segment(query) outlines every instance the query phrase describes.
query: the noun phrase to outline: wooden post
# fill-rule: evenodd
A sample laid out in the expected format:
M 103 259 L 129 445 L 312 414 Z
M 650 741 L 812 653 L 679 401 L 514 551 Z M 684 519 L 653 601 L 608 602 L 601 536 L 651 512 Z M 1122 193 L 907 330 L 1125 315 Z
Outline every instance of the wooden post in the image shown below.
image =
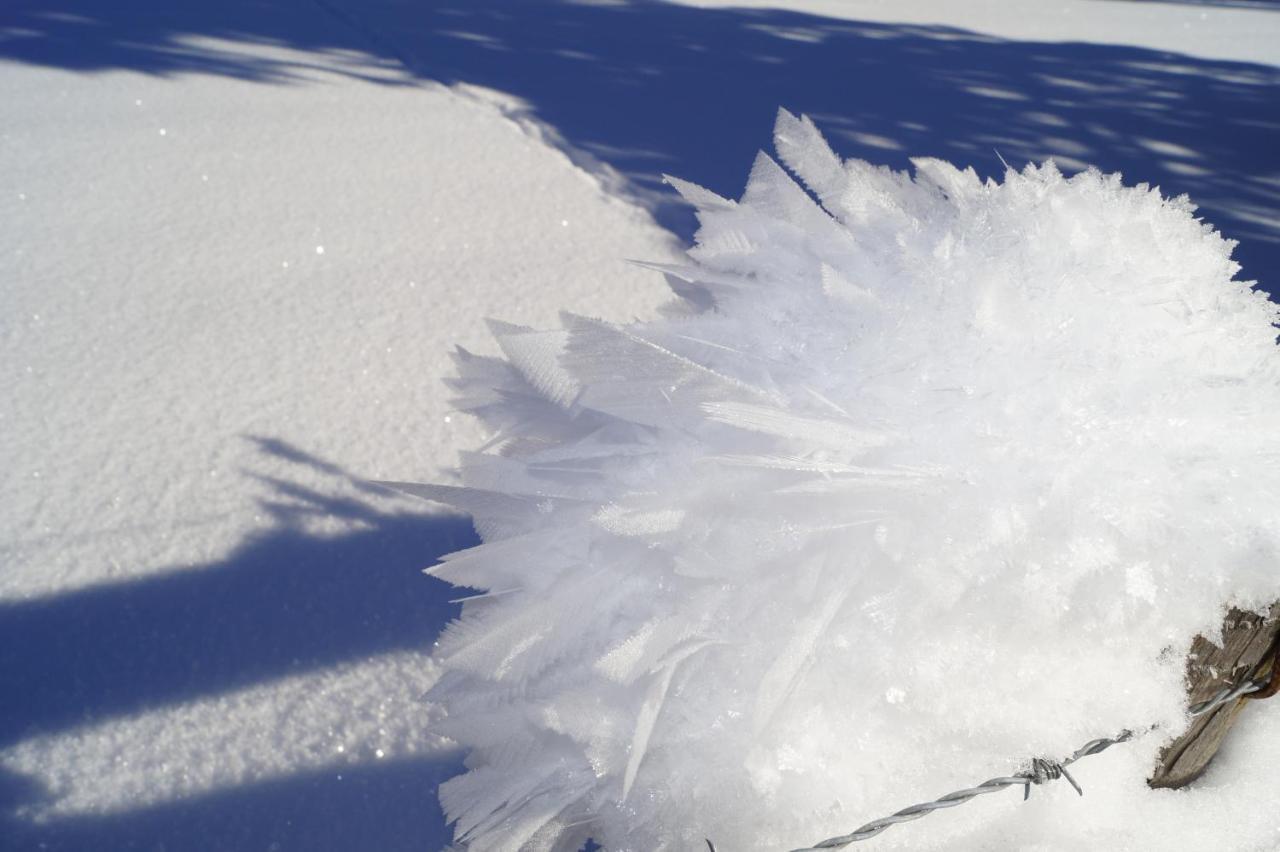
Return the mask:
M 1280 631 L 1280 602 L 1276 602 L 1265 616 L 1232 609 L 1225 619 L 1221 648 L 1199 635 L 1194 641 L 1187 663 L 1188 705 L 1205 700 L 1224 687 L 1237 684 L 1248 678 L 1265 678 L 1280 679 L 1280 672 L 1273 673 Z M 1178 788 L 1190 783 L 1200 776 L 1213 758 L 1238 714 L 1249 699 L 1241 697 L 1195 719 L 1189 729 L 1162 751 L 1155 772 L 1148 782 L 1151 787 Z

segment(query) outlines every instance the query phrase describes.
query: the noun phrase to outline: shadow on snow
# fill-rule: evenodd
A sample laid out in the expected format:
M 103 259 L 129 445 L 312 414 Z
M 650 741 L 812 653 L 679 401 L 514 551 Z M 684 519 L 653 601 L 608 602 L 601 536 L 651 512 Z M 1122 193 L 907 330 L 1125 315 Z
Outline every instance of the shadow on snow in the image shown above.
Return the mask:
M 439 783 L 462 769 L 451 761 L 407 760 L 313 771 L 239 786 L 128 812 L 72 817 L 38 825 L 0 815 L 0 848 L 52 852 L 192 852 L 331 850 L 394 852 L 434 852 L 447 846 L 451 839 L 434 792 Z M 20 790 L 26 796 L 35 795 L 0 768 L 0 802 Z
M 124 68 L 160 75 L 200 72 L 271 82 L 288 82 L 301 71 L 295 60 L 234 45 L 279 45 L 326 54 L 357 77 L 361 68 L 400 62 L 418 79 L 491 88 L 524 100 L 528 115 L 554 127 L 571 153 L 585 153 L 626 177 L 632 194 L 679 236 L 690 237 L 694 220 L 659 183 L 664 171 L 736 196 L 779 105 L 814 116 L 839 152 L 903 169 L 912 155 L 939 156 L 991 176 L 1003 171 L 997 152 L 1015 166 L 1054 157 L 1069 171 L 1087 163 L 1190 196 L 1225 234 L 1243 242 L 1237 254 L 1246 275 L 1270 285 L 1280 264 L 1280 113 L 1280 69 L 1243 63 L 1205 60 L 1134 47 L 1009 41 L 949 27 L 872 24 L 776 10 L 697 9 L 649 0 L 563 0 L 538 4 L 500 0 L 319 0 L 295 7 L 270 3 L 168 4 L 147 0 L 106 6 L 86 0 L 21 1 L 0 13 L 0 57 L 82 71 Z
M 283 480 L 265 480 L 273 490 L 263 507 L 275 523 L 215 563 L 27 602 L 0 602 L 0 748 L 30 736 L 128 716 L 399 649 L 427 650 L 460 607 L 447 603 L 459 590 L 420 573 L 442 555 L 479 543 L 467 518 L 386 511 L 358 499 L 329 496 Z M 115 815 L 84 816 L 35 825 L 5 812 L 46 798 L 34 781 L 0 769 L 0 849 L 91 849 L 422 848 L 430 836 L 443 846 L 446 836 L 433 789 L 449 773 L 438 758 L 344 767 L 254 784 Z M 342 470 L 276 439 L 254 439 L 265 454 L 354 482 Z M 356 530 L 336 535 L 308 534 L 300 523 L 310 515 L 358 523 Z
M 192 567 L 124 583 L 89 588 L 27 602 L 0 602 L 0 683 L 6 685 L 0 703 L 0 748 L 26 737 L 245 687 L 259 682 L 399 649 L 427 649 L 459 607 L 446 602 L 459 594 L 455 588 L 420 573 L 442 555 L 477 543 L 470 521 L 458 516 L 426 516 L 417 513 L 381 514 L 357 501 L 331 498 L 286 482 L 274 481 L 276 494 L 290 499 L 266 505 L 277 523 L 214 564 Z M 365 528 L 334 537 L 300 531 L 296 514 L 303 512 L 361 522 Z
M 687 240 L 693 219 L 658 182 L 664 171 L 736 196 L 779 105 L 812 115 L 840 153 L 903 168 L 909 155 L 939 156 L 991 176 L 1003 171 L 996 151 L 1014 166 L 1055 156 L 1068 170 L 1088 163 L 1192 197 L 1224 234 L 1244 241 L 1236 256 L 1270 290 L 1280 269 L 1279 71 L 1272 67 L 1198 59 L 1132 47 L 1013 42 L 952 28 L 873 24 L 771 10 L 702 10 L 645 0 L 530 4 L 497 0 L 322 0 L 296 5 L 235 0 L 214 4 L 16 0 L 0 8 L 0 59 L 86 72 L 126 69 L 157 75 L 214 74 L 274 84 L 295 83 L 309 67 L 294 55 L 242 48 L 247 45 L 291 47 L 323 54 L 315 63 L 369 80 L 376 64 L 400 63 L 420 80 L 492 88 L 524 100 L 529 116 L 554 127 L 568 149 L 623 174 L 633 196 Z M 419 574 L 435 557 L 476 542 L 466 520 L 380 512 L 357 500 L 333 498 L 285 481 L 271 481 L 275 525 L 215 564 L 33 602 L 0 604 L 0 743 L 214 694 L 380 652 L 428 645 L 456 610 L 445 602 L 453 590 Z M 0 821 L 0 847 L 64 849 L 439 848 L 445 835 L 432 789 L 449 772 L 429 760 L 311 772 L 116 815 L 75 817 L 43 825 Z M 362 521 L 363 529 L 334 537 L 307 534 L 296 522 L 309 513 Z M 0 804 L 30 802 L 44 793 L 0 769 Z M 278 441 L 261 440 L 263 452 L 333 474 L 340 470 Z M 1243 0 L 1210 5 L 1267 6 Z

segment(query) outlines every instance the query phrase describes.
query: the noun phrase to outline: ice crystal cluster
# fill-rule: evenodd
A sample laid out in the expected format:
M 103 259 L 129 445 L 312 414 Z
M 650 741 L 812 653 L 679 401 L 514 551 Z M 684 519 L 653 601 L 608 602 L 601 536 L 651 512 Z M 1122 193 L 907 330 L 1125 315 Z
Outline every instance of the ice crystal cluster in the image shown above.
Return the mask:
M 570 314 L 552 331 L 493 324 L 504 359 L 458 352 L 457 406 L 485 422 L 494 438 L 461 461 L 462 486 L 405 487 L 470 512 L 485 543 L 449 557 L 433 574 L 478 592 L 438 643 L 444 674 L 431 695 L 448 710 L 442 729 L 468 751 L 467 771 L 440 788 L 460 846 L 473 850 L 577 850 L 589 836 L 612 852 L 704 849 L 703 837 L 732 852 L 797 848 L 942 792 L 1015 770 L 1031 755 L 1063 756 L 1090 738 L 1161 723 L 1163 732 L 1078 765 L 1087 786 L 1140 791 L 1160 741 L 1184 727 L 1183 662 L 1193 635 L 1216 630 L 1226 603 L 1257 608 L 1280 596 L 1279 389 L 1274 304 L 1235 275 L 1230 243 L 1194 216 L 1191 203 L 1090 170 L 1067 178 L 1051 164 L 1007 171 L 1000 183 L 933 159 L 914 160 L 914 175 L 836 157 L 809 120 L 780 112 L 775 133 L 779 162 L 761 153 L 739 202 L 672 178 L 701 220 L 688 265 L 662 267 L 679 299 L 660 319 L 621 327 Z M 879 848 L 986 848 L 1012 824 L 1013 795 L 893 829 Z M 1056 818 L 1031 802 L 1015 819 L 1033 834 Z

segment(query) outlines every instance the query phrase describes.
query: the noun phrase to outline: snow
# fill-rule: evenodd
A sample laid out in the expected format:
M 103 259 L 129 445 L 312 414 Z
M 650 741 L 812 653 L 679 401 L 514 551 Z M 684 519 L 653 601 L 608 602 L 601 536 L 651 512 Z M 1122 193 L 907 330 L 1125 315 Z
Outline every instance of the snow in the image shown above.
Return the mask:
M 707 9 L 773 9 L 807 13 L 837 20 L 954 27 L 1007 40 L 1139 47 L 1196 58 L 1276 65 L 1280 62 L 1275 46 L 1274 4 L 1264 0 L 1228 0 L 1224 2 L 1161 2 L 1157 0 L 1118 3 L 1113 0 L 1063 0 L 1051 3 L 1019 4 L 1014 11 L 1005 0 L 968 0 L 963 4 L 918 0 L 730 0 L 679 0 L 682 4 Z
M 0 307 L 0 681 L 0 848 L 187 848 L 199 836 L 213 848 L 439 848 L 447 836 L 433 793 L 459 754 L 427 733 L 434 708 L 404 709 L 384 740 L 365 722 L 435 680 L 429 650 L 458 593 L 417 573 L 443 553 L 475 542 L 466 523 L 366 485 L 369 477 L 437 481 L 485 436 L 469 419 L 449 415 L 450 347 L 496 355 L 484 317 L 547 328 L 562 308 L 618 322 L 652 315 L 667 295 L 660 275 L 622 260 L 678 261 L 673 245 L 691 236 L 691 218 L 658 176 L 671 171 L 734 197 L 779 103 L 818 116 L 838 151 L 905 168 L 907 154 L 933 154 L 998 175 L 999 154 L 1017 166 L 1054 155 L 1068 170 L 1089 161 L 1191 196 L 1239 247 L 1245 277 L 1268 281 L 1280 255 L 1274 107 L 1280 18 L 1266 3 L 818 3 L 700 8 L 688 3 L 345 3 L 101 4 L 18 0 L 0 12 Z M 1231 792 L 1235 777 L 1266 779 L 1267 714 L 1250 713 L 1211 779 L 1181 799 L 1263 838 L 1265 813 L 1239 814 Z M 1033 849 L 1070 800 L 1049 789 L 1027 806 L 935 817 L 1011 836 Z M 603 507 L 597 522 L 617 535 L 658 534 L 679 521 L 673 512 Z M 891 809 L 935 790 L 933 776 L 883 791 Z M 1155 579 L 1135 566 L 1125 580 L 1141 600 Z M 1089 778 L 1086 812 L 1103 810 L 1103 779 Z M 913 701 L 905 683 L 891 684 L 886 696 Z
M 106 724 L 83 726 L 72 736 L 31 737 L 9 751 L 8 765 L 19 772 L 45 775 L 53 798 L 20 811 L 21 815 L 40 820 L 88 811 L 109 812 L 149 805 L 175 796 L 191 796 L 323 767 L 339 775 L 344 768 L 377 761 L 399 761 L 449 750 L 449 745 L 422 724 L 420 695 L 439 677 L 435 666 L 415 652 L 381 654 L 356 666 L 343 665 L 195 700 L 164 714 L 153 713 Z M 352 714 L 353 705 L 369 711 Z M 368 700 L 376 692 L 376 705 Z
M 4 309 L 0 357 L 0 508 L 0 680 L 0 796 L 16 827 L 0 829 L 19 849 L 38 842 L 82 848 L 81 829 L 99 849 L 176 841 L 200 820 L 211 822 L 213 843 L 239 847 L 226 824 L 244 825 L 246 845 L 266 834 L 313 849 L 358 834 L 387 849 L 442 845 L 445 834 L 431 790 L 456 751 L 425 732 L 432 713 L 418 699 L 431 680 L 430 643 L 451 612 L 448 591 L 419 573 L 439 555 L 473 541 L 469 525 L 370 488 L 362 480 L 393 475 L 438 478 L 481 435 L 471 422 L 450 415 L 443 384 L 453 344 L 488 348 L 487 315 L 548 324 L 565 298 L 620 321 L 648 313 L 667 296 L 660 279 L 624 258 L 670 256 L 673 239 L 502 112 L 506 100 L 412 82 L 398 67 L 372 58 L 220 41 L 219 57 L 289 69 L 288 86 L 199 73 L 174 80 L 123 69 L 94 74 L 9 62 L 0 71 L 0 272 Z M 358 780 L 377 806 L 359 804 L 347 765 L 374 762 L 368 720 L 388 701 L 398 708 L 386 750 L 396 760 Z M 296 35 L 318 25 L 309 7 L 288 14 Z M 341 831 L 310 799 L 340 802 Z
M 13 473 L 2 495 L 10 554 L 0 586 L 3 598 L 44 595 L 91 582 L 127 579 L 215 557 L 267 519 L 239 467 L 266 477 L 285 468 L 262 461 L 252 436 L 280 439 L 367 475 L 436 475 L 452 462 L 452 449 L 479 439 L 469 423 L 450 420 L 439 386 L 452 344 L 484 345 L 484 316 L 498 305 L 509 320 L 548 322 L 562 297 L 623 320 L 653 309 L 664 289 L 623 258 L 668 254 L 668 238 L 639 211 L 612 200 L 557 153 L 528 138 L 493 108 L 437 87 L 381 86 L 323 76 L 295 90 L 198 77 L 178 87 L 143 78 L 108 79 L 61 108 L 70 76 L 14 67 L 3 76 L 5 102 L 27 118 L 6 132 L 7 182 L 4 204 L 8 326 L 4 367 Z M 88 471 L 105 479 L 78 503 L 51 500 L 78 491 Z M 537 200 L 528 210 L 498 203 L 508 193 Z M 614 281 L 620 293 L 607 299 L 598 277 Z

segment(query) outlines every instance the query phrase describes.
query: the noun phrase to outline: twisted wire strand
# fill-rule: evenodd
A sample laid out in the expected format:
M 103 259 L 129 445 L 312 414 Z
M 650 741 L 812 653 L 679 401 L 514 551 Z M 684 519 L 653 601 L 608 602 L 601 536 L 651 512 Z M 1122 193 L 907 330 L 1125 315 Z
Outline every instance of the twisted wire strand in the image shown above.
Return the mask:
M 1065 777 L 1079 794 L 1083 796 L 1083 789 L 1065 769 L 1082 758 L 1102 752 L 1114 745 L 1134 739 L 1138 735 L 1126 729 L 1115 736 L 1091 740 L 1061 761 L 1054 761 L 1043 758 L 1033 758 L 1028 769 L 1011 776 L 992 778 L 976 786 L 946 794 L 932 801 L 912 805 L 891 815 L 868 823 L 847 834 L 829 838 L 811 846 L 793 850 L 793 852 L 818 852 L 822 850 L 843 848 L 853 843 L 874 837 L 894 825 L 921 818 L 937 810 L 956 806 L 981 795 L 993 793 L 1012 786 L 1023 786 L 1025 800 L 1029 795 L 1031 786 Z M 1192 705 L 1188 709 L 1190 716 L 1199 716 L 1251 693 L 1264 689 L 1267 684 L 1250 680 L 1246 680 L 1236 685 L 1224 687 L 1207 699 Z
M 1202 715 L 1236 699 L 1265 688 L 1268 683 L 1246 680 L 1234 686 L 1222 688 L 1207 700 L 1191 705 L 1188 709 L 1190 715 L 1195 716 Z

